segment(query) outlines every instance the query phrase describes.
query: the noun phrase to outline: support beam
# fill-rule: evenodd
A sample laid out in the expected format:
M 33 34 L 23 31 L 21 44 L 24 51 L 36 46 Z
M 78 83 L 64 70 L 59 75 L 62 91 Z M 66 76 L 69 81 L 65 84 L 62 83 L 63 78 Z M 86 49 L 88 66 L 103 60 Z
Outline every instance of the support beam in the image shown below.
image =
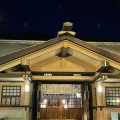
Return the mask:
M 118 83 L 119 82 L 120 83 L 120 74 L 119 75 L 106 75 L 106 76 L 104 76 L 104 79 L 102 80 L 102 82 L 113 82 L 113 83 Z M 102 77 L 103 77 L 103 76 Z
M 24 71 L 30 71 L 29 63 L 30 65 L 29 59 L 23 59 L 21 62 L 22 68 L 23 66 Z
M 0 72 L 13 67 L 14 66 L 16 66 L 22 63 L 21 62 L 19 59 L 18 61 L 14 60 L 9 63 L 6 63 L 2 65 L 0 65 Z
M 67 51 L 68 53 L 68 48 L 69 46 L 67 42 L 64 42 L 61 54 L 61 57 L 66 57 Z
M 96 67 L 96 71 L 99 72 L 101 72 L 105 70 L 105 68 L 109 67 L 109 63 L 106 61 L 101 61 Z
M 23 77 L 21 76 L 26 73 L 24 72 L 25 73 L 21 72 L 24 74 L 11 74 L 2 73 L 1 72 L 0 77 L 17 77 L 15 78 L 19 77 Z
M 24 81 L 23 77 L 16 77 L 18 78 L 12 77 L 0 77 L 0 82 L 24 82 Z
M 68 56 L 70 57 L 66 57 L 66 61 L 67 60 L 79 66 L 80 66 L 81 69 L 84 68 L 84 72 L 88 72 L 86 71 L 92 72 L 96 72 L 95 69 L 95 67 L 91 64 L 87 62 L 73 56 Z
M 62 48 L 61 57 L 66 57 L 66 55 L 68 50 L 69 49 L 64 47 Z
M 100 73 L 97 75 L 96 76 L 94 79 L 94 81 L 95 81 L 99 82 L 97 81 L 108 82 L 115 82 L 113 83 L 118 82 L 120 82 L 120 74 L 116 75 L 117 74 L 110 74 L 104 73 Z
M 25 75 L 26 74 L 29 80 L 31 78 L 31 74 L 28 72 L 29 73 L 17 74 L 0 74 L 0 82 L 21 82 L 25 81 L 23 77 L 23 75 Z
M 72 71 L 80 73 L 78 72 L 85 72 L 86 73 L 91 72 L 95 72 L 95 70 L 91 68 L 86 69 L 88 68 L 78 67 L 43 67 L 41 68 L 37 67 L 39 68 L 35 67 L 37 68 L 32 68 L 31 71 L 36 72 L 74 72 Z
M 66 63 L 66 59 L 65 58 L 61 58 L 60 63 L 60 67 L 67 67 Z
M 36 64 L 31 64 L 31 71 L 41 71 L 41 68 L 44 69 L 42 67 L 55 63 L 55 62 L 60 60 L 61 58 L 57 56 L 53 56 L 51 57 L 50 57 L 41 61 L 34 63 Z M 43 71 L 44 71 L 45 70 L 43 70 Z
M 103 74 L 98 72 L 98 74 L 97 72 L 94 78 L 94 81 L 99 82 L 97 81 L 102 81 L 106 79 L 107 79 L 108 74 L 107 76 L 107 74 Z
M 12 71 L 13 73 L 12 68 L 10 68 L 4 71 L 7 73 L 12 73 Z
M 101 81 L 102 79 L 99 73 L 94 79 L 95 82 Z
M 5 76 L 10 76 L 8 75 L 12 76 L 11 75 L 15 76 L 18 75 L 22 75 L 27 74 L 27 75 L 32 73 L 29 71 L 27 72 L 17 72 L 5 73 L 0 73 L 0 77 L 2 74 L 5 74 Z
M 5 70 L 5 72 L 10 74 L 14 74 L 15 72 L 16 71 L 21 68 L 21 67 L 20 63 L 19 65 L 14 66 Z
M 80 82 L 85 81 L 90 81 L 94 80 L 94 77 L 92 76 L 32 76 L 32 80 L 35 81 L 33 80 L 46 81 L 72 81 L 70 82 L 75 81 L 82 81 Z
M 117 69 L 111 66 L 107 67 L 106 70 L 110 73 L 115 75 L 116 73 L 116 75 L 119 74 L 120 74 L 120 70 Z

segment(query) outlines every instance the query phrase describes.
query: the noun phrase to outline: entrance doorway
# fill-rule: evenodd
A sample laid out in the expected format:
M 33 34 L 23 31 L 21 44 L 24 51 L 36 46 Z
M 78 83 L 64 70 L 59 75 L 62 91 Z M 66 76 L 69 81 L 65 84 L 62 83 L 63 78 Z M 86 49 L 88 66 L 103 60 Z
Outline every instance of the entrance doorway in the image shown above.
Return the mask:
M 40 105 L 39 103 L 40 111 L 40 120 L 60 120 L 64 119 L 73 120 L 82 120 L 82 115 L 83 111 L 82 106 L 82 92 L 81 85 L 79 84 L 42 84 L 38 87 L 40 87 Z

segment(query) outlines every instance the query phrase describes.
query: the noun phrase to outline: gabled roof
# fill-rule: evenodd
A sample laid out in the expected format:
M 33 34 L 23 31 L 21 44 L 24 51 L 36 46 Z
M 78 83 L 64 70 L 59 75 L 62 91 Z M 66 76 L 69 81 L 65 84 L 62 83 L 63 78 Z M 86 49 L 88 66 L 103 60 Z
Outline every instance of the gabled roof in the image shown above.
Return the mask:
M 43 41 L 37 41 L 29 40 L 31 41 L 25 40 L 2 40 L 1 38 L 0 43 L 0 49 L 1 53 L 0 51 L 0 57 L 5 56 L 11 54 L 15 52 L 17 52 L 23 49 L 25 49 L 29 47 L 34 46 L 34 45 L 43 43 Z
M 35 40 L 6 40 L 0 39 L 0 52 L 1 50 L 0 54 L 0 58 L 1 57 L 11 54 L 15 52 L 18 52 L 19 51 L 27 48 L 33 46 L 44 43 L 45 41 L 39 40 L 41 41 Z M 86 42 L 85 40 L 85 42 L 97 47 L 98 47 L 105 50 L 113 53 L 116 54 L 120 55 L 120 42 Z
M 40 44 L 41 44 L 47 41 L 45 41 L 39 40 L 41 41 L 33 40 L 6 40 L 0 39 L 0 52 L 1 50 L 0 54 L 0 58 L 1 57 L 14 53 L 27 48 L 30 47 Z M 120 55 L 120 42 L 89 42 L 83 41 L 92 45 L 100 48 L 115 54 Z
M 94 46 L 79 39 L 73 37 L 69 35 L 63 35 L 65 36 L 58 37 L 50 40 L 46 42 L 43 42 L 41 45 L 41 43 L 27 47 L 27 48 L 25 47 L 24 49 L 20 49 L 20 50 L 10 54 L 3 56 L 0 57 L 0 65 L 2 65 L 3 64 L 11 61 L 26 55 L 42 49 L 55 44 L 65 40 L 67 40 L 76 44 L 89 50 L 99 54 L 115 61 L 119 63 L 120 63 L 120 56 L 117 54 L 113 53 L 109 51 L 107 51 L 98 47 Z
M 88 43 L 95 46 L 110 52 L 115 54 L 120 55 L 120 42 L 86 42 Z

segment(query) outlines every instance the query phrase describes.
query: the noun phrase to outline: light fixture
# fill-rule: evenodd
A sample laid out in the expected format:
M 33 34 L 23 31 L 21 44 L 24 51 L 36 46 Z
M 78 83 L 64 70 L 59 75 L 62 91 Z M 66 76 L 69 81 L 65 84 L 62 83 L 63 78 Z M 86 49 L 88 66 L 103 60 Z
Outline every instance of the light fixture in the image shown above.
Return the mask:
M 101 77 L 97 79 L 97 82 L 101 80 L 102 78 Z
M 103 75 L 102 78 L 103 80 L 107 80 L 108 76 L 107 75 Z
M 79 98 L 81 98 L 81 94 L 80 93 L 76 93 L 76 97 Z
M 44 104 L 48 103 L 47 102 L 47 99 L 44 99 Z
M 117 98 L 116 102 L 120 102 L 119 98 L 118 100 Z
M 82 75 L 78 73 L 76 74 L 76 73 L 72 75 L 74 76 L 80 76 Z
M 44 73 L 44 76 L 52 76 L 52 73 Z
M 98 87 L 98 92 L 101 93 L 102 91 L 102 86 L 100 84 Z
M 25 82 L 25 92 L 29 92 L 30 90 L 29 82 L 31 81 L 31 77 L 30 79 L 29 75 L 25 74 L 24 76 L 23 74 L 23 78 Z
M 68 108 L 68 107 L 65 103 L 64 108 Z
M 66 102 L 65 98 L 64 100 L 63 98 L 62 103 L 65 104 Z
M 115 101 L 116 100 L 113 100 L 113 104 Z
M 29 75 L 25 74 L 24 76 L 23 74 L 23 80 L 26 81 L 28 80 L 31 81 L 31 77 Z
M 30 89 L 29 84 L 25 84 L 25 92 L 29 92 Z
M 41 108 L 46 108 L 46 105 L 45 105 L 41 103 Z

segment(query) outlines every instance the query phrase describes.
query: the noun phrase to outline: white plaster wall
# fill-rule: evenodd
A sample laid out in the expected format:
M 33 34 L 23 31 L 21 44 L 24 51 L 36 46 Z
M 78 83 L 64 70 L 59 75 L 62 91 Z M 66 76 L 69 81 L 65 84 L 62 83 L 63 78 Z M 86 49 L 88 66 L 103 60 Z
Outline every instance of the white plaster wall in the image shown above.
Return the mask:
M 25 112 L 25 107 L 0 107 L 0 118 L 5 117 L 6 115 L 6 119 L 4 120 L 30 120 L 31 115 L 30 114 L 29 116 L 30 112 L 28 107 Z M 26 93 L 25 92 L 24 88 L 25 84 L 25 82 L 21 83 L 6 82 L 5 84 L 5 82 L 1 82 L 0 85 L 0 106 L 1 104 L 1 99 L 2 87 L 3 85 L 12 86 L 10 85 L 14 86 L 19 85 L 21 86 L 21 91 L 20 106 L 32 105 L 30 103 L 30 98 L 32 98 L 31 93 L 32 95 L 32 90 L 30 87 L 30 91 Z M 30 84 L 31 86 L 32 88 L 32 84 Z
M 2 108 L 1 106 L 0 111 L 0 118 L 5 118 L 5 120 L 26 120 L 26 113 L 25 108 Z
M 120 83 L 105 83 L 97 82 L 92 85 L 93 99 L 93 106 L 105 106 L 100 109 L 100 107 L 97 108 L 97 112 L 96 110 L 94 110 L 94 114 L 93 115 L 94 119 L 92 120 L 111 120 L 111 112 L 116 112 L 120 113 L 120 108 L 113 108 L 115 107 L 111 108 L 113 107 L 110 108 L 106 106 L 105 90 L 105 87 L 120 87 Z M 102 92 L 100 93 L 98 93 L 97 89 L 98 85 L 101 85 L 102 87 Z M 96 89 L 96 99 L 97 101 L 95 101 L 95 87 Z M 97 102 L 97 104 L 95 103 Z
M 111 120 L 111 112 L 115 112 L 120 113 L 120 108 L 105 108 L 101 111 L 103 112 L 103 116 L 104 120 L 108 119 L 109 120 L 110 119 Z

